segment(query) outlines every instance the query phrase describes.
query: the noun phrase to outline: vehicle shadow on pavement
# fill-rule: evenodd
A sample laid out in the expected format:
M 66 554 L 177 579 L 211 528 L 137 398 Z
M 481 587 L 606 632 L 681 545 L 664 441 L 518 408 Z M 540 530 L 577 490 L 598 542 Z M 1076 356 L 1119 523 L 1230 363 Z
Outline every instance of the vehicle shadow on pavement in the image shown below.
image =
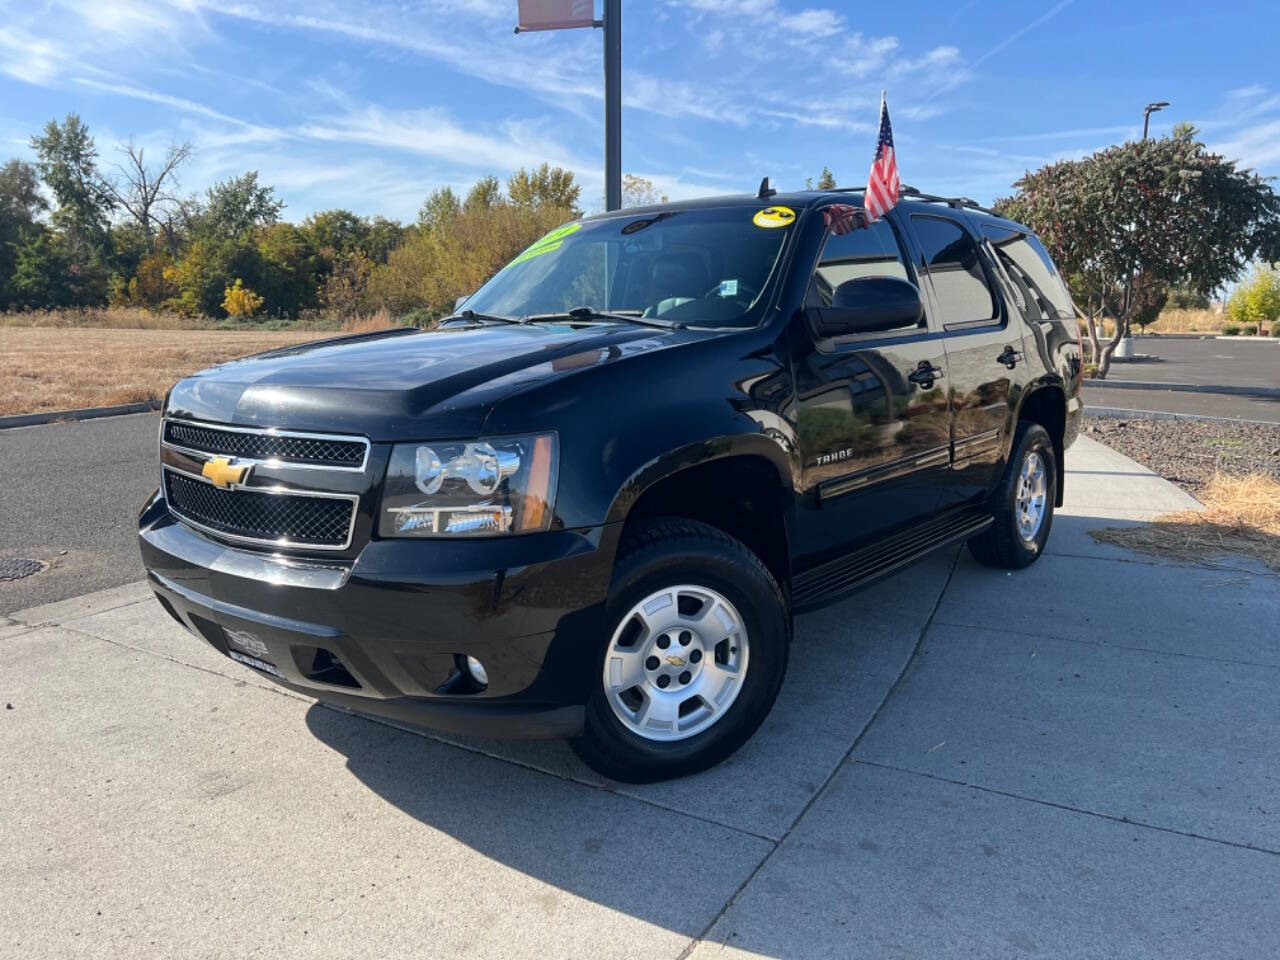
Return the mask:
M 773 846 L 762 839 L 561 778 L 534 774 L 521 766 L 468 751 L 316 704 L 306 714 L 307 727 L 318 740 L 346 756 L 349 771 L 378 796 L 415 820 L 495 862 L 566 893 L 689 938 L 698 936 Z M 566 923 L 565 902 L 548 891 L 513 897 L 509 908 L 535 926 Z M 439 877 L 449 875 L 440 865 L 404 863 L 404 870 Z M 432 895 L 447 903 L 455 895 L 445 884 Z M 512 890 L 529 889 L 526 881 L 510 881 Z M 445 849 L 436 856 L 458 857 Z M 578 939 L 566 931 L 566 943 Z
M 1246 562 L 1176 564 L 1094 541 L 1089 531 L 1126 522 L 1099 516 L 1059 514 L 1046 556 L 1028 570 L 1009 573 L 979 566 L 963 551 L 914 567 L 867 593 L 798 620 L 792 673 L 771 719 L 731 763 L 696 777 L 645 787 L 583 782 L 576 766 L 549 765 L 544 745 L 474 741 L 467 749 L 317 706 L 306 714 L 311 734 L 346 757 L 348 771 L 386 802 L 490 859 L 570 894 L 693 938 L 720 913 L 704 945 L 785 957 L 803 942 L 823 956 L 884 955 L 909 928 L 915 955 L 949 955 L 965 947 L 997 957 L 1028 941 L 1146 957 L 1157 942 L 1181 942 L 1196 957 L 1224 938 L 1248 951 L 1268 938 L 1257 921 L 1276 901 L 1263 891 L 1276 872 L 1262 853 L 1280 848 L 1266 797 L 1277 773 L 1269 743 L 1280 657 L 1272 638 L 1240 625 L 1280 617 L 1280 596 L 1269 573 Z M 826 751 L 803 762 L 813 782 L 828 785 L 803 802 L 777 789 L 809 734 L 849 713 L 860 716 Z M 937 911 L 963 916 L 974 908 L 961 897 L 940 906 L 938 891 L 981 886 L 985 921 L 958 934 Z M 917 592 L 917 647 L 883 633 Z M 1058 890 L 1066 906 L 1028 914 L 1029 891 Z M 1136 933 L 1112 903 L 1134 897 L 1150 928 Z M 1241 869 L 1256 883 L 1257 895 L 1231 899 Z M 948 575 L 942 596 L 922 582 L 944 562 Z M 870 674 L 878 687 L 854 694 L 849 679 Z M 734 887 L 764 862 L 743 892 Z M 894 648 L 894 658 L 875 659 L 878 648 Z M 1080 926 L 1078 906 L 1094 919 Z

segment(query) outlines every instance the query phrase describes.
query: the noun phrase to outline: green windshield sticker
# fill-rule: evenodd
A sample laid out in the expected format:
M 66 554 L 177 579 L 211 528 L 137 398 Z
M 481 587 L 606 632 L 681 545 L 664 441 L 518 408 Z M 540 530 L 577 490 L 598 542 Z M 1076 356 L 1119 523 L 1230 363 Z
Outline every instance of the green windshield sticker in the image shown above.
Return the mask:
M 563 239 L 576 232 L 581 228 L 581 223 L 572 223 L 553 230 L 541 238 L 512 260 L 510 266 L 533 258 L 554 251 L 561 246 Z

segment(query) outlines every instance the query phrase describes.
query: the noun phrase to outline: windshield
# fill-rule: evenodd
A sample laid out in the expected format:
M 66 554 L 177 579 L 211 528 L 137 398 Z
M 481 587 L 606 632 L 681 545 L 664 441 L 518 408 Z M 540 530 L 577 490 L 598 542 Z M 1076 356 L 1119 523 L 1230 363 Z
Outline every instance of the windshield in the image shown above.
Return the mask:
M 556 314 L 583 307 L 603 313 L 630 314 L 683 325 L 717 327 L 745 327 L 757 324 L 766 293 L 796 218 L 792 210 L 763 204 L 653 213 L 571 223 L 554 230 L 528 248 L 465 302 L 465 307 L 478 313 L 516 318 L 533 315 Z

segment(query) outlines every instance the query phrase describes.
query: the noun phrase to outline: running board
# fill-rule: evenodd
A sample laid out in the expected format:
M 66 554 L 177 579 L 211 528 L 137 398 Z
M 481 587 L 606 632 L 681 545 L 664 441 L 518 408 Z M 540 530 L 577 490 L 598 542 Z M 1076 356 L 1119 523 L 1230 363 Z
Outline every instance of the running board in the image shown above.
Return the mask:
M 985 509 L 966 506 L 930 518 L 861 549 L 827 562 L 793 577 L 791 594 L 793 611 L 800 612 L 831 603 L 894 573 L 939 548 L 975 536 L 993 523 L 993 517 Z

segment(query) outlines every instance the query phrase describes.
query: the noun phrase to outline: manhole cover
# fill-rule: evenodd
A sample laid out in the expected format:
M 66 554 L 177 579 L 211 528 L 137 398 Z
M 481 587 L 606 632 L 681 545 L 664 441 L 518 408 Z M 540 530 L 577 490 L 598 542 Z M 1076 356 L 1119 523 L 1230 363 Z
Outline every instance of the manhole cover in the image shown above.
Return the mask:
M 0 582 L 19 580 L 42 572 L 48 568 L 48 563 L 40 560 L 25 558 L 11 558 L 9 559 L 0 559 Z

